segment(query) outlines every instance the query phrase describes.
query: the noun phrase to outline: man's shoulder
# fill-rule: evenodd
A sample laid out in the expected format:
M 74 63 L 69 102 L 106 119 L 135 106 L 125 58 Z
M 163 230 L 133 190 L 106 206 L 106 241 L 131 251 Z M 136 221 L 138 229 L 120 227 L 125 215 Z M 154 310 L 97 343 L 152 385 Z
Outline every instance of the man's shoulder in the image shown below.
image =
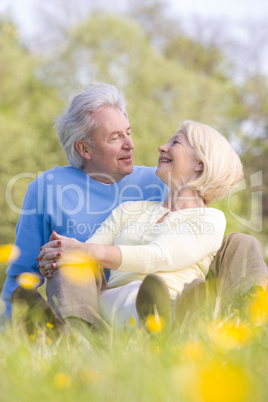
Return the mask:
M 42 175 L 47 178 L 52 180 L 53 177 L 64 176 L 74 175 L 81 174 L 81 170 L 73 167 L 69 165 L 65 166 L 59 166 L 57 165 L 53 168 L 45 171 L 40 175 Z
M 33 191 L 34 192 L 48 186 L 49 185 L 54 186 L 61 183 L 62 186 L 73 183 L 74 184 L 76 183 L 79 176 L 83 177 L 83 173 L 82 171 L 71 166 L 62 166 L 64 167 L 55 166 L 55 167 L 42 172 L 38 174 L 36 178 L 29 184 L 28 191 Z
M 127 176 L 122 180 L 119 185 L 121 189 L 124 189 L 124 193 L 125 201 L 127 198 L 128 193 L 128 199 L 139 199 L 155 201 L 164 200 L 166 196 L 167 189 L 165 185 L 155 174 L 156 167 L 134 166 L 133 172 Z
M 69 183 L 72 178 L 82 177 L 86 177 L 82 170 L 73 167 L 69 165 L 67 166 L 63 166 L 61 167 L 56 165 L 54 168 L 45 171 L 40 174 L 37 178 L 39 181 L 44 181 L 48 183 L 54 184 L 54 183 L 59 181 L 61 184 L 68 183 Z

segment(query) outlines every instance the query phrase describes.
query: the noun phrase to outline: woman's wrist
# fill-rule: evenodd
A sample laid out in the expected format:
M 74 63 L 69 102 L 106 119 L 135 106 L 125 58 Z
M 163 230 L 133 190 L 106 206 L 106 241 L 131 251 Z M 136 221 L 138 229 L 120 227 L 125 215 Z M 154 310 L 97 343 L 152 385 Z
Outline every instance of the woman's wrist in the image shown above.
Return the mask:
M 92 259 L 97 262 L 97 264 L 103 267 L 103 268 L 107 268 L 115 270 L 120 266 L 122 257 L 120 248 L 116 246 L 110 246 L 92 243 L 85 243 L 88 257 Z

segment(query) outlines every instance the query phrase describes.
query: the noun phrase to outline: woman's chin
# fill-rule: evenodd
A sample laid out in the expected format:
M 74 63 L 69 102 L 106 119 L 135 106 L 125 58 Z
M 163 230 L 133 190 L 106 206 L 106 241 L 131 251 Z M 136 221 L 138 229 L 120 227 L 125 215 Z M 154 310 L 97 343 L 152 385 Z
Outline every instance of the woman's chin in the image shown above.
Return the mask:
M 166 184 L 167 184 L 167 179 L 166 175 L 167 176 L 165 172 L 162 171 L 162 169 L 157 167 L 156 171 L 155 172 L 156 176 L 160 178 L 160 180 Z
M 163 174 L 162 173 L 160 168 L 158 167 L 157 166 L 155 173 L 155 175 L 161 179 L 162 179 Z

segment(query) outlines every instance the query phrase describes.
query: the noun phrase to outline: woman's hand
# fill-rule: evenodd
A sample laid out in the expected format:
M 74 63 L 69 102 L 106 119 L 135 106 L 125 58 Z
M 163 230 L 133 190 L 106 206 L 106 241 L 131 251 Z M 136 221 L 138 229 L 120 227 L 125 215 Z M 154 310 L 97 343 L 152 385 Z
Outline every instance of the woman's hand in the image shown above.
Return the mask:
M 55 269 L 57 269 L 65 263 L 66 259 L 66 254 L 72 252 L 76 250 L 80 250 L 82 243 L 73 238 L 69 238 L 64 236 L 58 235 L 54 230 L 50 237 L 50 241 L 40 248 L 40 252 L 36 260 L 39 261 L 38 267 L 41 273 L 42 274 L 49 278 L 51 278 Z
M 70 254 L 77 252 L 85 255 L 90 259 L 96 262 L 100 266 L 115 270 L 120 266 L 122 257 L 120 248 L 116 246 L 96 244 L 94 243 L 87 243 L 79 242 L 78 240 L 59 235 L 54 230 L 50 237 L 50 241 L 42 247 L 40 253 L 37 258 L 39 262 L 38 269 L 39 267 L 40 272 L 48 278 L 52 278 L 54 270 L 62 266 L 67 265 Z

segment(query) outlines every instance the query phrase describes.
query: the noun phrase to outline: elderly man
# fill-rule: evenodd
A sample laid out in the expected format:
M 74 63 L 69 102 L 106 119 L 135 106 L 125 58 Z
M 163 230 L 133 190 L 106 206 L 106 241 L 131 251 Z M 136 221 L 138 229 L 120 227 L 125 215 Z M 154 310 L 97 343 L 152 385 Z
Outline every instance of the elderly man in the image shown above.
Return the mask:
M 56 167 L 43 173 L 31 183 L 25 197 L 16 232 L 16 244 L 21 252 L 19 257 L 7 270 L 7 278 L 3 288 L 2 297 L 7 306 L 5 317 L 11 316 L 11 295 L 18 286 L 17 277 L 24 272 L 39 273 L 36 258 L 42 245 L 48 241 L 53 230 L 60 234 L 83 241 L 93 234 L 114 208 L 124 201 L 135 200 L 164 200 L 166 187 L 154 174 L 155 168 L 133 166 L 133 153 L 134 145 L 131 138 L 131 129 L 128 119 L 123 95 L 113 86 L 106 84 L 96 84 L 86 91 L 74 97 L 64 113 L 58 120 L 58 134 L 60 143 L 71 166 Z M 241 288 L 242 295 L 255 285 L 266 287 L 267 281 L 267 268 L 263 261 L 258 242 L 250 236 L 234 235 L 230 246 L 230 236 L 225 240 L 220 254 L 216 257 L 212 270 L 220 279 L 220 287 L 228 295 Z M 255 256 L 250 259 L 246 258 L 249 251 Z M 103 285 L 100 278 L 99 288 Z M 248 265 L 242 261 L 251 261 Z
M 71 103 L 63 115 L 58 120 L 58 134 L 61 145 L 71 166 L 59 167 L 46 171 L 30 184 L 24 200 L 21 214 L 16 229 L 16 245 L 20 250 L 20 256 L 7 270 L 7 278 L 3 288 L 2 297 L 7 306 L 5 316 L 11 316 L 11 295 L 18 286 L 17 279 L 20 274 L 24 272 L 39 273 L 36 258 L 42 245 L 48 241 L 53 230 L 60 234 L 83 241 L 93 234 L 100 225 L 116 206 L 125 201 L 134 200 L 161 200 L 164 196 L 165 186 L 154 174 L 155 168 L 133 166 L 133 152 L 134 146 L 131 136 L 131 128 L 128 119 L 123 95 L 113 86 L 106 84 L 99 84 L 74 97 Z

